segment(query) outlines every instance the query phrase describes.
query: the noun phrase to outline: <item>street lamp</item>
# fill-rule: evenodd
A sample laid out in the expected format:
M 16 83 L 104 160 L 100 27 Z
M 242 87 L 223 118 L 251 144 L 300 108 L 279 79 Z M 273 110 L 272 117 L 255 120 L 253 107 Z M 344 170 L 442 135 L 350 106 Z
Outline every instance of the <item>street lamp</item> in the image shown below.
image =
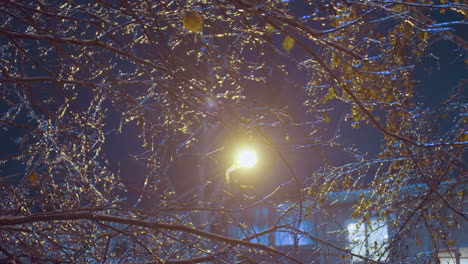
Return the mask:
M 241 150 L 235 155 L 235 157 L 233 165 L 226 170 L 226 182 L 228 185 L 231 183 L 230 174 L 236 170 L 236 169 L 245 168 L 252 168 L 257 162 L 257 156 L 256 151 L 250 148 L 246 148 Z
M 250 168 L 254 166 L 257 162 L 257 157 L 256 152 L 252 149 L 244 149 L 240 151 L 239 151 L 236 156 L 234 166 L 237 168 Z

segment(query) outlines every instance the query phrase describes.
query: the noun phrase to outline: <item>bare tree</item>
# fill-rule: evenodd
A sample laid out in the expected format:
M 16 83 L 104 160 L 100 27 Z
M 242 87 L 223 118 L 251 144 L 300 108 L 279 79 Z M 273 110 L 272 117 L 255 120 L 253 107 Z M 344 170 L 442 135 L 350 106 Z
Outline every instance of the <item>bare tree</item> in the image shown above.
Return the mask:
M 447 44 L 458 67 L 465 62 L 468 43 L 459 32 L 465 31 L 468 6 L 461 1 L 316 0 L 304 2 L 240 0 L 231 1 L 177 0 L 99 1 L 7 0 L 0 3 L 0 123 L 2 148 L 0 159 L 0 259 L 14 263 L 196 263 L 207 261 L 218 263 L 296 263 L 313 262 L 300 253 L 300 239 L 309 239 L 315 244 L 308 255 L 331 250 L 345 262 L 355 260 L 372 263 L 409 262 L 434 258 L 438 247 L 452 248 L 455 242 L 450 235 L 467 222 L 465 197 L 466 185 L 467 106 L 464 100 L 464 80 L 446 80 L 446 96 L 433 105 L 422 104 L 418 94 L 416 72 L 425 66 L 437 69 L 436 44 Z M 357 219 L 356 230 L 364 226 L 368 232 L 379 232 L 378 222 L 388 222 L 393 230 L 385 243 L 367 244 L 366 252 L 353 250 L 345 244 L 346 228 L 342 226 L 333 240 L 325 237 L 331 226 L 340 222 L 329 209 L 336 203 L 352 196 L 355 202 L 349 213 Z M 231 155 L 240 141 L 256 145 L 263 151 L 264 165 L 251 171 L 232 167 Z M 401 257 L 397 254 L 420 226 L 428 230 L 434 250 L 423 256 Z M 270 208 L 277 213 L 261 221 L 263 229 L 255 228 L 251 210 L 262 207 Z M 276 246 L 262 240 L 286 233 L 294 242 L 289 246 Z M 364 153 L 361 142 L 371 135 L 375 137 L 375 153 Z M 310 218 L 321 219 L 314 233 L 305 231 L 302 224 Z M 267 179 L 255 179 L 254 174 L 270 175 Z M 226 184 L 225 175 L 232 177 L 233 184 Z

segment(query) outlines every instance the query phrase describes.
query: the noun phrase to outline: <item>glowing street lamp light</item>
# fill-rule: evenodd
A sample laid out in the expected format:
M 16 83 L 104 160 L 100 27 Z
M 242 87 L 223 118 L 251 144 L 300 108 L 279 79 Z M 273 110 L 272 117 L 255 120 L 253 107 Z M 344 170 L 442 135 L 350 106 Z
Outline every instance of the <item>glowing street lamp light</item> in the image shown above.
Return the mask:
M 230 174 L 237 169 L 242 168 L 252 168 L 257 162 L 257 155 L 255 151 L 255 150 L 248 148 L 247 149 L 243 149 L 237 153 L 235 157 L 234 164 L 226 170 L 226 183 L 230 185 Z
M 234 166 L 237 168 L 250 168 L 254 166 L 257 162 L 257 156 L 255 151 L 251 149 L 244 149 L 237 153 Z

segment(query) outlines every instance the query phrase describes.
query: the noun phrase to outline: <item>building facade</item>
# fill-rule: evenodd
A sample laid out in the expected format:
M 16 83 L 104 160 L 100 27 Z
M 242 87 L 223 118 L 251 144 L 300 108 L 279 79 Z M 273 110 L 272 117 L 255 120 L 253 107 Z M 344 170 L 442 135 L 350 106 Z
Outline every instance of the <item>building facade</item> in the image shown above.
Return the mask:
M 265 204 L 252 207 L 231 216 L 226 231 L 228 236 L 241 239 L 252 237 L 249 241 L 265 244 L 289 252 L 306 263 L 366 263 L 370 260 L 394 262 L 421 263 L 433 263 L 438 260 L 442 264 L 468 264 L 468 223 L 460 216 L 453 218 L 448 209 L 442 209 L 439 214 L 447 216 L 447 221 L 453 221 L 457 224 L 446 230 L 436 224 L 418 225 L 414 226 L 409 233 L 402 235 L 398 233 L 401 223 L 391 214 L 384 217 L 378 212 L 366 219 L 353 217 L 353 208 L 361 197 L 371 195 L 371 190 L 358 190 L 360 191 L 329 193 L 327 201 L 318 209 L 305 201 L 302 205 L 290 202 Z M 448 234 L 449 238 L 435 244 L 432 236 L 437 233 Z M 468 202 L 464 201 L 462 208 L 466 212 L 468 208 Z M 441 228 L 437 232 L 429 228 Z M 357 256 L 364 256 L 367 260 Z

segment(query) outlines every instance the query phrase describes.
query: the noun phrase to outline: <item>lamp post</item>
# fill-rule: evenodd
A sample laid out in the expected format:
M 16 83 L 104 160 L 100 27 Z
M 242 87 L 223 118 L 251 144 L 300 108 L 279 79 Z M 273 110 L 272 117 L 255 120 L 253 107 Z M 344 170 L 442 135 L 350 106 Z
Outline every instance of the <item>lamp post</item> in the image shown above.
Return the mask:
M 241 191 L 233 184 L 239 180 L 236 178 L 232 179 L 231 174 L 238 169 L 247 169 L 251 168 L 255 166 L 257 162 L 257 154 L 255 150 L 251 148 L 244 148 L 237 152 L 234 157 L 234 161 L 232 165 L 226 170 L 225 181 L 226 179 L 226 187 L 232 188 L 233 194 L 232 199 L 225 201 L 227 206 L 233 206 L 232 205 L 228 205 L 238 199 L 238 195 Z M 237 261 L 238 255 L 237 257 L 237 253 L 234 258 L 234 263 L 239 262 Z M 237 204 L 236 202 L 232 204 Z

